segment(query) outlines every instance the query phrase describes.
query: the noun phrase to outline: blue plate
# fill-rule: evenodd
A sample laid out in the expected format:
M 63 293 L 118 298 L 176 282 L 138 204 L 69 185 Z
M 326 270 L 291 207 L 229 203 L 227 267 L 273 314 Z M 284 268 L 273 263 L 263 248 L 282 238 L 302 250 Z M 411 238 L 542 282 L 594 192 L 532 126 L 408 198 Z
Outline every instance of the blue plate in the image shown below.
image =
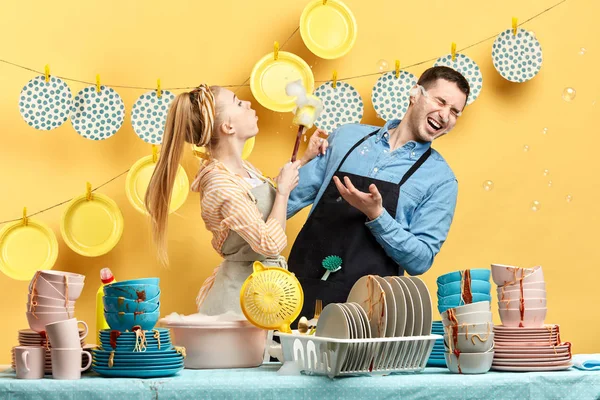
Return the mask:
M 103 376 L 112 377 L 137 378 L 150 378 L 167 377 L 175 375 L 183 369 L 183 367 L 178 368 L 162 369 L 157 369 L 148 371 L 134 370 L 118 370 L 107 368 L 94 367 L 92 370 Z
M 146 371 L 151 371 L 159 369 L 167 369 L 174 368 L 183 367 L 183 361 L 182 361 L 176 365 L 171 367 L 155 366 L 146 366 L 134 365 L 127 367 L 117 367 L 109 368 L 107 365 L 106 367 L 102 366 L 94 366 L 95 369 L 109 369 L 123 371 L 133 370 Z
M 447 366 L 445 360 L 435 360 L 429 359 L 427 363 L 427 366 L 430 367 L 442 367 L 446 368 Z
M 158 331 L 160 335 L 169 335 L 170 333 L 170 329 L 157 327 L 152 330 L 148 331 L 147 330 L 145 335 L 150 336 L 154 334 L 154 330 Z M 137 333 L 129 331 L 131 332 L 121 332 L 121 334 L 118 338 L 131 338 L 135 339 L 136 338 L 136 334 Z M 104 329 L 100 330 L 100 335 L 106 335 L 108 338 L 113 330 L 111 329 Z
M 115 355 L 118 356 L 120 355 L 126 357 L 130 357 L 135 356 L 140 357 L 140 356 L 144 357 L 156 356 L 160 357 L 168 355 L 173 355 L 180 354 L 175 350 L 171 348 L 167 349 L 158 351 L 135 352 L 127 351 L 123 351 L 115 350 Z M 102 350 L 97 349 L 91 351 L 94 354 L 104 355 L 102 354 L 110 355 L 112 351 L 104 349 Z
M 124 370 L 131 369 L 160 369 L 181 367 L 184 363 L 183 360 L 179 360 L 167 362 L 145 362 L 127 363 L 119 361 L 113 361 L 113 368 L 124 369 Z M 95 367 L 104 367 L 108 368 L 108 360 L 99 360 L 95 359 L 93 365 Z
M 140 362 L 140 361 L 152 363 L 153 362 L 172 361 L 176 361 L 183 360 L 183 356 L 179 354 L 175 355 L 171 355 L 160 357 L 162 356 L 152 355 L 148 357 L 140 357 L 136 358 L 128 357 L 121 357 L 115 354 L 114 359 L 129 363 Z M 93 357 L 95 359 L 103 360 L 107 360 L 110 358 L 105 355 L 94 354 Z
M 442 297 L 451 295 L 460 294 L 462 293 L 461 282 L 459 281 L 456 281 L 445 284 L 438 284 L 437 295 L 438 297 Z M 481 280 L 471 280 L 471 293 L 490 294 L 491 286 L 490 282 Z
M 490 279 L 491 270 L 487 269 L 470 269 L 471 280 L 480 280 L 489 281 Z M 447 274 L 442 275 L 437 278 L 437 284 L 446 284 L 452 282 L 461 280 L 461 275 L 459 271 L 455 271 Z

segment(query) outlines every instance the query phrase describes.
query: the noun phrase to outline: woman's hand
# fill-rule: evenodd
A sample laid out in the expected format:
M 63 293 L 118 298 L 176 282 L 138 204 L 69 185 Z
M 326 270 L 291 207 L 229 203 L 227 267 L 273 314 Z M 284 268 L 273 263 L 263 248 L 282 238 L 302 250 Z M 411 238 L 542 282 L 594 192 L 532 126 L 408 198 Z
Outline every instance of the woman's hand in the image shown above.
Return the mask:
M 275 179 L 277 186 L 277 193 L 284 196 L 289 196 L 292 190 L 298 185 L 299 179 L 299 169 L 301 165 L 301 161 L 296 161 L 293 163 L 288 163 L 283 166 L 279 174 Z

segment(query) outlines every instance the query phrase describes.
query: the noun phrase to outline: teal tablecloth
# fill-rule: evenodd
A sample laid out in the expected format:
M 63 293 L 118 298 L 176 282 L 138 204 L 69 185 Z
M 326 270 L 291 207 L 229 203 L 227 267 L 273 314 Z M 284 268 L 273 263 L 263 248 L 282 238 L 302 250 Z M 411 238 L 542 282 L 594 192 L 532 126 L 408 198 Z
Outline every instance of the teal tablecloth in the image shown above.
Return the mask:
M 421 373 L 374 377 L 349 377 L 332 380 L 326 377 L 308 376 L 281 376 L 277 374 L 278 365 L 270 365 L 252 369 L 222 370 L 184 370 L 177 376 L 171 378 L 151 379 L 102 378 L 92 373 L 86 374 L 81 381 L 62 381 L 49 378 L 38 380 L 17 380 L 12 370 L 0 374 L 0 400 L 32 399 L 57 400 L 80 399 L 90 400 L 99 399 L 123 400 L 190 399 L 264 399 L 285 400 L 308 399 L 324 400 L 331 399 L 425 399 L 429 400 L 438 399 L 446 400 L 459 399 L 579 399 L 600 399 L 600 371 L 580 371 L 572 368 L 566 371 L 538 373 L 507 373 L 491 372 L 481 375 L 458 375 L 449 373 L 448 369 L 428 368 Z

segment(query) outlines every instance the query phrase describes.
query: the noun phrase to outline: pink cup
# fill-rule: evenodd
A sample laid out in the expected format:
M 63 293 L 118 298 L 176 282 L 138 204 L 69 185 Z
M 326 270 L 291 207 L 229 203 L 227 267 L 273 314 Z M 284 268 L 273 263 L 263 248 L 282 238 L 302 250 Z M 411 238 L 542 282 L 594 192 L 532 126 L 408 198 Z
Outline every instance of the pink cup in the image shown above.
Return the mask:
M 40 379 L 44 377 L 45 357 L 45 348 L 40 346 L 18 346 L 14 348 L 15 355 L 16 371 L 16 379 Z
M 50 323 L 45 326 L 46 334 L 49 340 L 51 347 L 61 349 L 69 349 L 81 347 L 81 340 L 87 336 L 88 332 L 88 325 L 83 321 L 79 321 L 74 318 L 66 320 Z M 84 332 L 80 338 L 78 324 L 82 324 L 84 327 Z
M 62 349 L 51 348 L 52 371 L 53 379 L 66 380 L 76 380 L 81 378 L 81 372 L 86 371 L 92 365 L 92 358 L 91 354 L 80 348 Z M 81 366 L 84 354 L 88 359 L 87 364 L 83 367 Z

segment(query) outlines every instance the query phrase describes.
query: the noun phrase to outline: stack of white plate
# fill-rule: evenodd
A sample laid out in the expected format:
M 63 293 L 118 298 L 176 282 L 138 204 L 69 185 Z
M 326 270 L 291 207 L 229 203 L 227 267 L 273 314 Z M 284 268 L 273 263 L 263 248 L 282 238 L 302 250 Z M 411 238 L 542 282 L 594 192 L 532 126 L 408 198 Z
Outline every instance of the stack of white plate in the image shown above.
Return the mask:
M 316 336 L 340 339 L 359 339 L 430 335 L 432 328 L 432 305 L 429 292 L 423 281 L 416 277 L 395 276 L 382 278 L 378 276 L 371 275 L 363 277 L 356 282 L 349 295 L 347 303 L 329 303 L 323 310 L 319 318 L 315 334 Z M 358 345 L 351 345 L 342 369 L 351 371 L 368 368 L 373 359 L 373 355 L 367 347 Z M 379 353 L 374 358 L 381 363 L 371 368 L 392 368 L 393 356 L 385 357 L 381 355 L 394 353 L 393 342 L 381 346 Z
M 498 326 L 494 326 L 495 340 L 495 352 L 492 369 L 502 371 L 549 371 L 569 369 L 572 365 L 571 343 L 561 343 L 559 325 L 546 325 L 539 328 L 525 328 Z

